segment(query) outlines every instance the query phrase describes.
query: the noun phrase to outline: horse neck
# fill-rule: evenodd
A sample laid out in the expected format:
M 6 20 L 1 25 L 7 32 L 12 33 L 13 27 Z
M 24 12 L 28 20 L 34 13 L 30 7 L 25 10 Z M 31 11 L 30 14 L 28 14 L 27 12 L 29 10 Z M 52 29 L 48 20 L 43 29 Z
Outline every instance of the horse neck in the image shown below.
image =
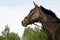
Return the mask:
M 41 20 L 40 18 L 41 22 L 46 22 L 57 21 L 59 19 L 52 17 L 52 16 L 47 14 L 43 12 L 41 12 L 42 18 Z
M 48 14 L 42 13 L 42 15 L 43 17 L 42 17 L 42 26 L 43 26 L 43 28 L 47 34 L 47 35 L 50 39 L 52 39 L 51 35 L 53 34 L 52 32 L 54 32 L 54 31 L 52 31 L 53 29 L 51 30 L 51 28 L 52 26 L 50 26 L 52 24 L 48 23 L 49 21 L 55 21 L 56 19 L 52 17 L 50 15 L 47 15 Z M 51 31 L 52 31 L 52 32 Z M 50 37 L 51 37 L 51 38 Z
M 53 38 L 54 31 L 56 30 L 58 24 L 55 22 L 56 23 L 51 23 L 51 22 L 59 20 L 58 21 L 60 20 L 58 18 L 54 18 L 54 17 L 45 13 L 41 11 L 40 15 L 42 16 L 42 19 L 40 19 L 41 22 L 43 27 L 42 27 L 45 31 L 46 32 L 48 37 L 51 39 Z M 46 22 L 47 22 L 47 23 L 46 24 Z M 50 23 L 49 24 L 49 22 L 50 22 Z
M 58 19 L 55 18 L 50 15 L 47 15 L 47 22 L 56 22 Z

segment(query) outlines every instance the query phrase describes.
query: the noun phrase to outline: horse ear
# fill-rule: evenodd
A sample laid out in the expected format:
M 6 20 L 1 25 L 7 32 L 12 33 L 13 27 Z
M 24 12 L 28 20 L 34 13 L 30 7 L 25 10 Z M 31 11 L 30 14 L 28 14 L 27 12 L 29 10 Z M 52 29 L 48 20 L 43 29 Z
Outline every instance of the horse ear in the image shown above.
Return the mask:
M 33 3 L 35 7 L 35 8 L 39 7 L 33 0 Z

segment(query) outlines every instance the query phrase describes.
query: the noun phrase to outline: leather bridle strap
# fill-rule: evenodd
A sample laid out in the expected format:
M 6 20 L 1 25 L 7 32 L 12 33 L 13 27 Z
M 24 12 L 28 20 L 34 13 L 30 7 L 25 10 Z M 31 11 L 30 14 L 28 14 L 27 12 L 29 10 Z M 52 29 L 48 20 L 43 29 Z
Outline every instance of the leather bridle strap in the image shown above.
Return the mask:
M 53 21 L 41 22 L 42 23 L 60 23 L 60 20 L 56 20 L 58 21 Z
M 54 21 L 46 22 L 41 22 L 44 23 L 60 23 L 60 20 L 56 20 L 58 21 Z M 33 24 L 39 27 L 42 27 L 34 23 Z
M 34 23 L 33 24 L 39 27 L 42 27 Z

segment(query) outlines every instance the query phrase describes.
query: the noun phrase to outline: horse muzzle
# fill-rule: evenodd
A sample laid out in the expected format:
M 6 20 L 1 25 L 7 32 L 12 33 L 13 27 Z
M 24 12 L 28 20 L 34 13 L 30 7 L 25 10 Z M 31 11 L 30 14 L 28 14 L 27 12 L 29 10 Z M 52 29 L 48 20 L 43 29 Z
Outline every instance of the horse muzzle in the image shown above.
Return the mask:
M 23 21 L 22 20 L 22 25 L 25 27 L 27 27 L 27 24 Z

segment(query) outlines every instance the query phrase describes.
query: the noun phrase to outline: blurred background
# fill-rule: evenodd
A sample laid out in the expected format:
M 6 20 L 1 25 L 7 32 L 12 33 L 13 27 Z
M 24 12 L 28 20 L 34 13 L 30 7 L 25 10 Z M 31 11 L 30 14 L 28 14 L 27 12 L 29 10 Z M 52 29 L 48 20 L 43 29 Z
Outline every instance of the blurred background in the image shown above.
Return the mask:
M 41 5 L 47 9 L 49 9 L 53 11 L 57 16 L 59 19 L 60 17 L 60 0 L 0 0 L 0 35 L 2 35 L 2 31 L 4 30 L 6 25 L 8 25 L 10 29 L 10 32 L 13 32 L 18 34 L 20 38 L 21 36 L 22 38 L 23 32 L 24 34 L 24 29 L 26 29 L 22 26 L 21 22 L 23 18 L 24 20 L 24 17 L 28 15 L 29 11 L 33 8 L 34 8 L 33 1 L 36 1 L 34 2 L 40 6 Z M 33 28 L 34 28 L 34 25 L 28 25 Z

